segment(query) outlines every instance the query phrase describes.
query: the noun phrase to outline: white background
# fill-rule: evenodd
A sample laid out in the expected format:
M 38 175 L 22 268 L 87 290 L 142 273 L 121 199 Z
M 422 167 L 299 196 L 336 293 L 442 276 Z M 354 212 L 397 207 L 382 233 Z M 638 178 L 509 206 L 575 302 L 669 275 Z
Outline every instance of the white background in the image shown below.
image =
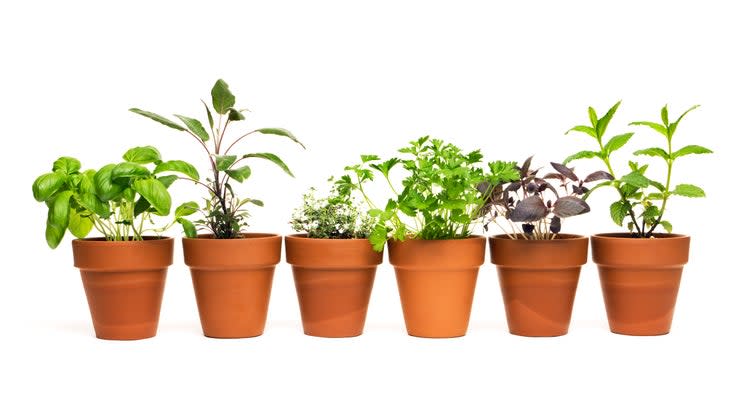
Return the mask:
M 2 244 L 0 409 L 41 409 L 395 409 L 633 409 L 671 406 L 677 409 L 728 409 L 728 348 L 726 241 L 728 134 L 728 13 L 711 1 L 439 2 L 246 2 L 79 2 L 5 1 L 0 8 L 0 117 L 2 121 Z M 692 235 L 691 261 L 686 268 L 671 335 L 641 339 L 609 334 L 594 264 L 584 266 L 569 335 L 546 340 L 508 335 L 494 267 L 487 263 L 481 271 L 468 336 L 456 340 L 413 339 L 405 334 L 392 268 L 385 262 L 378 272 L 365 334 L 356 339 L 328 340 L 303 336 L 289 267 L 284 262 L 277 268 L 266 334 L 249 340 L 212 340 L 201 335 L 190 279 L 178 245 L 175 264 L 170 268 L 158 336 L 138 343 L 95 340 L 78 272 L 73 267 L 68 237 L 56 251 L 47 249 L 43 236 L 46 208 L 32 199 L 30 185 L 60 155 L 73 155 L 89 168 L 117 160 L 129 147 L 153 144 L 169 159 L 186 159 L 204 169 L 204 160 L 192 139 L 126 111 L 134 105 L 167 115 L 176 113 L 203 118 L 199 98 L 208 98 L 211 85 L 222 76 L 238 97 L 238 106 L 254 110 L 243 128 L 269 126 L 290 128 L 307 146 L 306 152 L 277 137 L 253 137 L 242 149 L 279 152 L 298 177 L 293 180 L 267 164 L 255 163 L 252 179 L 238 191 L 265 200 L 266 208 L 253 210 L 252 231 L 288 232 L 288 219 L 306 187 L 320 184 L 364 153 L 391 154 L 412 139 L 428 134 L 451 141 L 467 150 L 482 148 L 487 158 L 520 160 L 537 153 L 536 162 L 559 161 L 574 151 L 591 148 L 590 138 L 562 133 L 571 126 L 587 122 L 586 107 L 593 104 L 601 114 L 617 100 L 624 101 L 608 133 L 627 132 L 630 120 L 658 120 L 660 106 L 669 102 L 671 116 L 694 104 L 703 104 L 678 129 L 676 144 L 702 144 L 715 149 L 715 155 L 683 159 L 677 166 L 675 181 L 704 185 L 708 199 L 675 199 L 668 213 L 676 231 Z M 617 230 L 607 215 L 611 192 L 593 197 L 593 213 L 568 221 L 563 230 L 583 234 Z M 662 143 L 659 136 L 638 129 L 638 134 L 623 153 Z M 200 198 L 203 193 L 181 183 L 172 192 L 178 201 Z M 594 171 L 583 162 L 580 171 Z

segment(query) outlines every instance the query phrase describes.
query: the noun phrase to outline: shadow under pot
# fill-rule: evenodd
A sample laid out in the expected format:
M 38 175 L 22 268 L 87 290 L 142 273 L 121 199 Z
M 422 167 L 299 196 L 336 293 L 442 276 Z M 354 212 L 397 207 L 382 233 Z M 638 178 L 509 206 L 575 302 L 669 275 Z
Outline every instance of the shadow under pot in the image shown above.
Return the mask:
M 598 267 L 606 311 L 611 331 L 618 334 L 642 336 L 661 335 L 669 333 L 684 265 L 688 262 L 690 237 L 676 234 L 655 234 L 653 238 L 634 238 L 627 234 L 599 234 L 591 237 L 592 258 Z
M 377 266 L 382 263 L 382 253 L 375 252 L 367 239 L 319 239 L 309 238 L 305 235 L 290 235 L 285 238 L 287 262 L 291 264 L 300 308 L 303 330 L 306 335 L 322 337 L 352 337 L 361 335 L 363 331 Z
M 173 260 L 173 239 L 169 238 L 145 237 L 143 241 L 108 241 L 104 238 L 75 239 L 71 242 L 75 267 L 79 268 L 95 331 L 97 338 L 111 340 L 135 340 L 154 337 L 157 332 L 161 306 L 167 271 Z
M 394 266 L 406 328 L 409 335 L 419 337 L 439 338 L 460 337 L 465 335 L 468 327 L 477 277 L 480 266 L 484 263 L 486 242 L 486 238 L 482 236 L 471 236 L 463 239 L 431 240 L 410 239 L 403 241 L 389 240 L 388 245 L 390 263 Z
M 583 236 L 563 234 L 552 240 L 539 240 L 511 239 L 506 235 L 493 236 L 489 238 L 491 261 L 497 268 L 509 330 L 511 334 L 532 337 L 548 337 L 565 335 L 568 331 L 572 315 L 573 305 L 581 268 L 587 262 L 588 238 Z
M 205 336 L 216 338 L 242 338 L 260 336 L 264 331 L 267 315 L 275 266 L 280 261 L 281 251 L 281 236 L 273 234 L 246 233 L 245 238 L 229 239 L 216 239 L 209 235 L 182 239 L 185 263 L 190 269 L 202 328 Z

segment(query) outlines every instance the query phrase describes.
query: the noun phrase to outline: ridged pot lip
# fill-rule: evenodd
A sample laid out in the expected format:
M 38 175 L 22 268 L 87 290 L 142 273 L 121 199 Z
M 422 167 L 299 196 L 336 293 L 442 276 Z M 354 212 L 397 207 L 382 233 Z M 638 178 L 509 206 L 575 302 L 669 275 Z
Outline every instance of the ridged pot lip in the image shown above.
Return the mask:
M 324 243 L 325 242 L 332 244 L 337 244 L 339 243 L 344 244 L 361 243 L 365 242 L 369 243 L 369 240 L 366 238 L 357 238 L 341 239 L 319 238 L 310 238 L 307 234 L 299 233 L 295 233 L 293 234 L 285 235 L 284 237 L 286 241 L 303 242 L 307 242 L 311 243 L 320 242 Z
M 204 234 L 194 238 L 184 237 L 181 239 L 185 242 L 189 242 L 210 243 L 221 241 L 232 242 L 252 242 L 265 241 L 273 239 L 281 239 L 282 236 L 280 234 L 270 233 L 250 232 L 252 233 L 245 233 L 248 237 L 229 239 L 221 239 L 213 238 L 213 234 Z
M 408 238 L 402 241 L 392 239 L 388 239 L 388 245 L 391 246 L 394 244 L 417 243 L 432 243 L 434 244 L 439 242 L 448 243 L 452 243 L 462 241 L 486 241 L 486 237 L 482 235 L 471 234 L 467 237 L 462 238 L 446 239 L 422 239 Z
M 130 240 L 120 241 L 108 240 L 104 237 L 92 237 L 72 240 L 72 246 L 90 248 L 94 247 L 99 248 L 132 247 L 142 247 L 165 243 L 174 242 L 174 238 L 167 236 L 160 237 L 144 236 L 142 241 L 136 240 Z
M 505 241 L 510 242 L 512 241 L 524 243 L 529 243 L 542 244 L 547 243 L 570 242 L 580 242 L 588 240 L 588 237 L 583 235 L 577 234 L 564 234 L 560 233 L 558 238 L 550 240 L 549 239 L 541 240 L 529 240 L 522 238 L 512 239 L 506 234 L 494 235 L 489 237 L 489 240 L 499 242 Z
M 610 233 L 600 233 L 591 235 L 591 239 L 606 241 L 617 241 L 615 242 L 632 241 L 640 242 L 647 241 L 657 241 L 666 242 L 689 238 L 689 235 L 672 233 L 657 233 L 655 237 L 649 238 L 643 238 L 631 237 L 630 233 L 620 232 L 614 232 Z

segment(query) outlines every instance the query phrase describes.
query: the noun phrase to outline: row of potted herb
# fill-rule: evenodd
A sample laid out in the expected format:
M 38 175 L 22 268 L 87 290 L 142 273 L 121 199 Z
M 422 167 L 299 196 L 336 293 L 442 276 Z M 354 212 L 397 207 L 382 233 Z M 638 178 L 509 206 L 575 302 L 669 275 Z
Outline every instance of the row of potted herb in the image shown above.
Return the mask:
M 667 164 L 664 181 L 648 178 L 648 165 L 630 160 L 625 175 L 616 174 L 612 155 L 631 140 L 633 132 L 603 139 L 620 101 L 599 118 L 593 108 L 588 109 L 590 124 L 569 129 L 590 136 L 598 148 L 577 153 L 551 166 L 549 173 L 532 166 L 532 157 L 521 163 L 492 160 L 486 170 L 479 167 L 483 157 L 479 149 L 468 153 L 441 140 L 422 137 L 399 150 L 400 155 L 383 161 L 377 155 L 362 155 L 360 163 L 346 168 L 344 176 L 333 180 L 330 195 L 320 199 L 313 190 L 304 196 L 304 205 L 293 213 L 291 226 L 301 234 L 286 236 L 286 259 L 292 266 L 305 334 L 332 337 L 356 336 L 362 333 L 376 269 L 386 246 L 396 275 L 406 327 L 410 335 L 426 337 L 454 337 L 466 334 L 478 271 L 485 259 L 486 237 L 473 234 L 475 227 L 499 227 L 505 234 L 489 237 L 491 260 L 497 266 L 510 333 L 529 336 L 555 336 L 567 333 L 581 266 L 587 262 L 588 237 L 561 233 L 564 219 L 591 211 L 586 199 L 599 187 L 613 187 L 619 199 L 610 206 L 611 219 L 629 232 L 591 236 L 593 259 L 597 263 L 611 331 L 631 335 L 656 335 L 669 333 L 683 266 L 688 260 L 689 236 L 673 234 L 665 212 L 671 196 L 703 197 L 703 190 L 691 184 L 673 184 L 673 162 L 686 155 L 712 153 L 709 149 L 692 144 L 675 150 L 672 144 L 678 124 L 694 106 L 670 123 L 666 105 L 661 111 L 661 123 L 643 121 L 630 124 L 649 127 L 663 136 L 667 148 L 655 147 L 635 151 L 633 155 L 659 157 Z M 33 183 L 33 197 L 49 206 L 45 240 L 54 249 L 69 230 L 77 239 L 72 242 L 75 265 L 80 269 L 97 337 L 107 339 L 137 339 L 155 336 L 167 269 L 172 263 L 173 240 L 161 235 L 175 223 L 182 225 L 184 261 L 190 268 L 204 335 L 225 338 L 251 337 L 263 334 L 275 265 L 281 260 L 281 236 L 246 232 L 249 205 L 262 206 L 262 201 L 234 195 L 233 182 L 242 183 L 251 176 L 250 159 L 265 159 L 292 175 L 287 165 L 274 153 L 235 153 L 234 148 L 251 134 L 281 136 L 302 145 L 291 132 L 277 127 L 252 130 L 223 145 L 230 126 L 245 119 L 226 83 L 218 79 L 211 91 L 213 112 L 203 101 L 208 127 L 196 119 L 176 114 L 180 122 L 140 109 L 130 110 L 189 135 L 201 145 L 212 174 L 204 180 L 192 164 L 179 160 L 163 161 L 159 150 L 150 146 L 129 149 L 120 163 L 82 172 L 80 161 L 64 156 Z M 203 205 L 188 201 L 173 209 L 168 187 L 180 179 L 200 186 L 207 192 Z M 577 159 L 598 158 L 605 167 L 580 179 L 568 165 Z M 389 200 L 377 205 L 369 190 L 378 179 L 391 194 Z M 172 223 L 157 227 L 152 219 L 173 214 Z M 95 228 L 103 237 L 85 238 Z

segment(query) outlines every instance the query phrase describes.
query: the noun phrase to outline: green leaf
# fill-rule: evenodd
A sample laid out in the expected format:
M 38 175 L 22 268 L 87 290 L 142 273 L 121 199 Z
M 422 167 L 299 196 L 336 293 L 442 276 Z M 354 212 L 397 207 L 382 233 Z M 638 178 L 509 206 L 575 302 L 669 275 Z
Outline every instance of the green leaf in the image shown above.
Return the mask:
M 622 101 L 619 101 L 607 111 L 607 112 L 602 118 L 598 119 L 596 126 L 597 137 L 600 139 L 604 134 L 607 127 L 616 111 L 619 107 Z
M 593 107 L 589 107 L 588 110 L 589 118 L 594 129 L 597 125 L 597 115 L 594 108 Z
M 240 168 L 235 169 L 231 169 L 225 170 L 225 173 L 235 180 L 242 183 L 245 179 L 249 178 L 251 174 L 251 170 L 249 166 L 245 166 Z
M 158 164 L 152 174 L 156 174 L 164 172 L 178 172 L 183 174 L 197 181 L 199 178 L 199 174 L 196 168 L 191 164 L 181 160 L 171 160 Z
M 661 221 L 660 223 L 666 232 L 671 233 L 672 233 L 673 228 L 671 224 L 667 221 Z
M 674 194 L 687 197 L 695 197 L 693 198 L 701 197 L 705 197 L 705 193 L 703 189 L 697 186 L 690 184 L 678 184 L 671 193 Z
M 611 218 L 618 226 L 622 226 L 625 218 L 628 214 L 631 209 L 631 205 L 627 202 L 623 201 L 618 201 L 611 204 L 610 209 Z
M 68 157 L 61 157 L 53 163 L 52 172 L 59 172 L 63 174 L 68 175 L 75 173 L 79 171 L 81 167 L 80 161 L 74 158 Z
M 700 107 L 699 105 L 694 105 L 687 110 L 681 115 L 679 117 L 675 122 L 670 124 L 668 128 L 669 135 L 670 139 L 673 135 L 675 131 L 677 126 L 684 117 L 690 112 Z
M 241 121 L 245 120 L 245 116 L 239 111 L 234 108 L 230 108 L 228 111 L 228 120 L 231 121 Z
M 380 160 L 380 157 L 376 155 L 368 154 L 362 154 L 364 155 L 360 155 L 361 161 L 363 163 L 368 163 L 368 162 Z
M 159 151 L 154 147 L 150 146 L 146 146 L 142 147 L 136 147 L 128 150 L 123 156 L 124 161 L 140 164 L 145 164 L 157 162 L 161 160 L 161 155 Z
M 601 153 L 596 152 L 592 151 L 581 151 L 579 152 L 574 154 L 567 157 L 562 163 L 566 165 L 575 160 L 580 159 L 584 159 L 597 157 L 601 158 Z
M 262 128 L 255 131 L 262 134 L 277 135 L 281 136 L 286 137 L 298 144 L 304 148 L 306 148 L 292 133 L 285 129 L 281 128 Z
M 246 154 L 241 157 L 244 158 L 259 158 L 267 160 L 275 164 L 281 168 L 284 172 L 293 177 L 295 176 L 293 174 L 288 167 L 279 157 L 274 154 L 270 153 L 249 153 L 251 154 Z
M 672 153 L 671 158 L 674 159 L 684 156 L 692 154 L 705 154 L 714 153 L 710 149 L 697 145 L 688 145 Z
M 48 201 L 48 213 L 46 229 L 46 240 L 49 246 L 54 249 L 58 246 L 64 235 L 69 223 L 70 211 L 69 203 L 72 195 L 71 191 L 66 190 L 59 193 Z
M 33 195 L 36 201 L 42 202 L 47 200 L 53 196 L 64 184 L 66 181 L 66 177 L 60 172 L 54 172 L 50 173 L 47 173 L 40 176 L 35 180 L 32 186 Z
M 180 217 L 183 217 L 191 215 L 195 213 L 200 209 L 197 203 L 190 201 L 191 202 L 186 202 L 177 207 L 175 211 L 175 215 L 176 219 Z
M 218 79 L 211 90 L 211 94 L 213 106 L 215 111 L 220 114 L 225 114 L 228 109 L 232 107 L 235 103 L 235 96 L 230 92 L 228 84 L 224 80 Z
M 215 155 L 216 161 L 216 166 L 218 170 L 223 171 L 224 171 L 231 167 L 232 164 L 236 161 L 237 157 L 238 156 L 232 155 L 217 155 L 216 157 Z
M 94 194 L 89 192 L 85 192 L 74 196 L 74 199 L 82 206 L 89 211 L 105 219 L 110 217 L 111 213 L 110 208 L 108 202 L 103 202 Z
M 255 199 L 251 199 L 250 202 L 255 205 L 259 207 L 263 207 L 264 205 L 264 203 L 260 200 Z
M 611 154 L 625 145 L 630 139 L 634 135 L 633 131 L 632 133 L 628 133 L 614 136 L 605 144 L 604 148 L 607 154 Z
M 93 222 L 90 218 L 84 217 L 82 213 L 80 213 L 72 208 L 70 211 L 68 229 L 76 238 L 85 238 L 93 227 Z
M 663 122 L 663 124 L 667 127 L 669 126 L 668 113 L 668 109 L 666 104 L 661 110 L 661 118 Z
M 131 108 L 129 111 L 143 116 L 158 122 L 162 124 L 177 130 L 184 131 L 185 128 L 178 124 L 164 117 L 154 113 L 146 111 L 136 108 Z
M 645 155 L 655 157 L 660 157 L 666 160 L 670 158 L 669 154 L 663 149 L 658 147 L 652 147 L 654 148 L 649 148 L 635 151 L 633 154 L 636 155 Z
M 120 195 L 124 189 L 124 186 L 114 182 L 112 178 L 112 173 L 116 166 L 115 164 L 109 164 L 98 170 L 94 177 L 94 184 L 96 193 L 102 201 L 110 201 Z
M 134 217 L 136 217 L 150 209 L 151 205 L 144 197 L 141 197 L 134 205 Z
M 207 132 L 200 121 L 196 119 L 176 114 L 174 115 L 181 120 L 187 127 L 189 131 L 190 131 L 198 137 L 204 142 L 209 140 L 209 136 Z
M 646 121 L 639 121 L 635 122 L 631 122 L 630 125 L 635 125 L 646 126 L 651 128 L 663 135 L 668 137 L 668 131 L 667 127 L 657 123 Z
M 194 224 L 190 221 L 186 219 L 182 218 L 177 218 L 176 221 L 182 225 L 184 230 L 185 236 L 189 238 L 196 238 L 197 236 L 197 232 Z
M 112 180 L 115 180 L 123 178 L 140 177 L 148 176 L 152 173 L 145 167 L 141 165 L 135 163 L 127 162 L 117 164 L 111 171 L 111 176 Z
M 178 179 L 178 177 L 174 175 L 167 175 L 163 176 L 157 176 L 157 179 L 161 182 L 162 182 L 165 187 L 168 188 Z
M 368 238 L 369 241 L 373 247 L 374 251 L 381 252 L 383 251 L 388 238 L 388 231 L 386 227 L 382 224 L 378 224 L 371 232 Z
M 203 104 L 206 110 L 206 113 L 208 121 L 210 128 L 211 133 L 215 132 L 214 131 L 214 123 L 212 115 L 210 110 L 206 102 L 201 99 L 201 101 Z
M 171 198 L 169 193 L 163 183 L 156 179 L 152 178 L 134 180 L 132 184 L 132 188 L 148 201 L 155 209 L 158 215 L 164 216 L 169 214 L 171 206 Z
M 574 131 L 581 132 L 587 134 L 592 137 L 596 138 L 597 136 L 595 131 L 593 128 L 583 125 L 578 125 L 574 127 L 565 132 L 565 134 L 568 134 L 569 132 Z
M 650 184 L 650 180 L 646 177 L 639 171 L 634 171 L 626 175 L 621 178 L 620 181 L 631 185 L 637 187 L 642 188 L 647 188 Z

